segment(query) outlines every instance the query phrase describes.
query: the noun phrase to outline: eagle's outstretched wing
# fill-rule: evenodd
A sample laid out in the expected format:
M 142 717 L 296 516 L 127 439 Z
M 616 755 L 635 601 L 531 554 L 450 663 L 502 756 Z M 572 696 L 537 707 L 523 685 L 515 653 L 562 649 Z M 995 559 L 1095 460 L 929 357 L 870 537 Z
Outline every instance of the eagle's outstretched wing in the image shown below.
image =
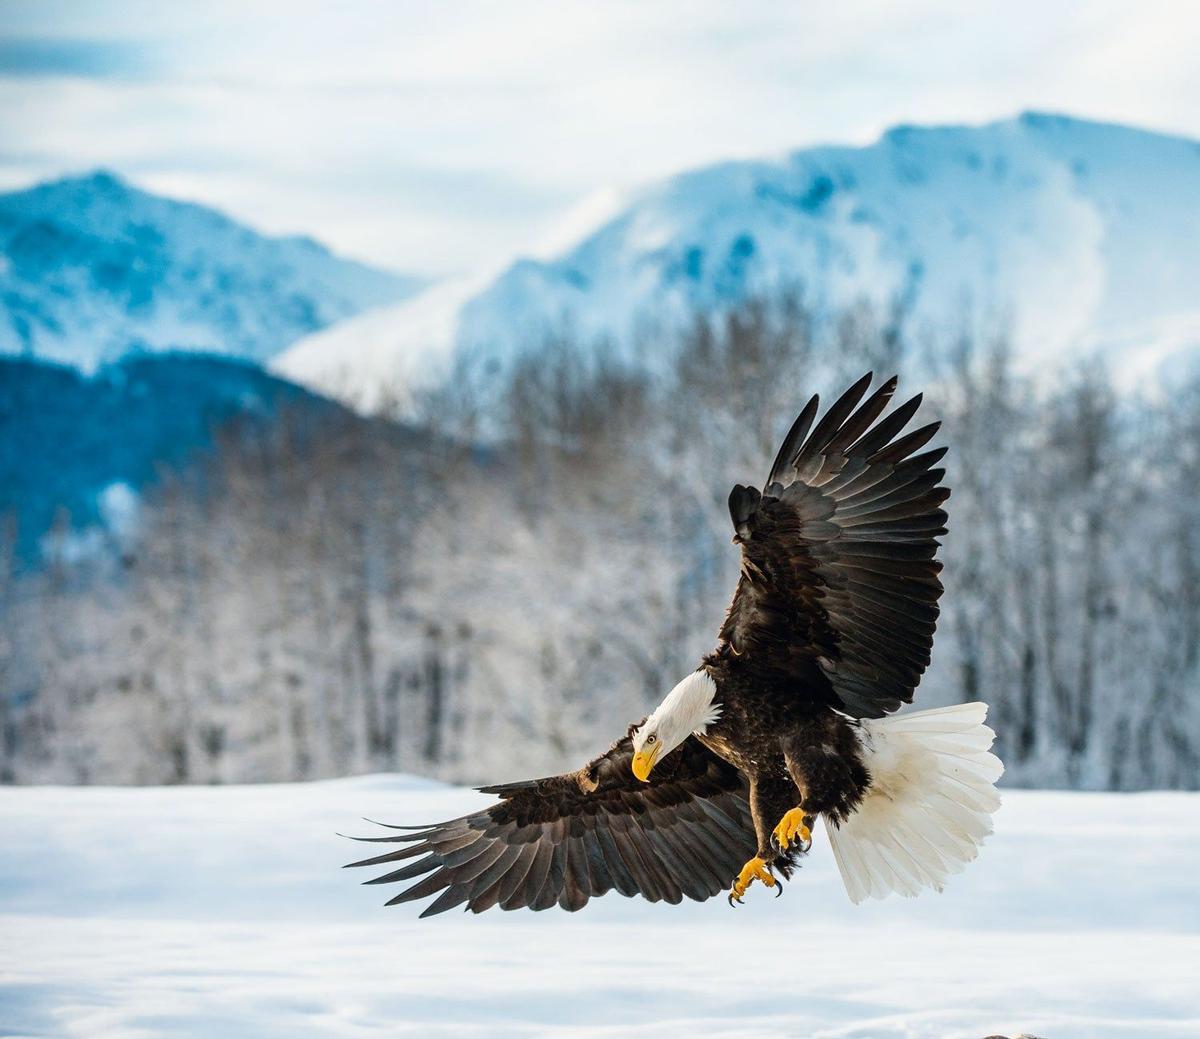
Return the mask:
M 941 592 L 936 537 L 945 533 L 946 514 L 940 507 L 951 492 L 940 484 L 945 470 L 934 467 L 946 449 L 917 454 L 937 432 L 938 422 L 899 436 L 920 406 L 920 394 L 880 419 L 897 386 L 894 376 L 860 405 L 873 377 L 869 373 L 849 389 L 815 424 L 820 399 L 811 398 L 785 439 L 762 492 L 738 484 L 730 495 L 729 507 L 743 555 L 739 584 L 719 635 L 717 658 L 753 654 L 754 665 L 815 694 L 814 678 L 836 698 L 833 703 L 856 717 L 880 717 L 909 701 L 928 663 Z
M 632 742 L 628 735 L 576 773 L 480 789 L 503 798 L 498 804 L 458 819 L 394 836 L 362 839 L 405 846 L 351 865 L 370 866 L 412 861 L 366 883 L 377 884 L 423 878 L 386 903 L 390 905 L 440 894 L 420 915 L 429 916 L 460 905 L 478 913 L 498 904 L 502 909 L 562 907 L 573 912 L 608 890 L 676 904 L 685 896 L 700 901 L 724 891 L 757 847 L 743 776 L 692 737 L 657 764 L 648 782 L 638 781 L 632 772 Z

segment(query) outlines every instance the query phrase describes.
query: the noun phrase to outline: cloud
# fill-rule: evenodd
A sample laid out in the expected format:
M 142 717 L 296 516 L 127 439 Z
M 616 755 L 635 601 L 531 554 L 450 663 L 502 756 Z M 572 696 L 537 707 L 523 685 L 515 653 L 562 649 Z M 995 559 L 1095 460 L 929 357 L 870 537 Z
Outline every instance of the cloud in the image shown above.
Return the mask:
M 159 0 L 41 0 L 5 9 L 9 41 L 0 46 L 0 138 L 18 153 L 0 161 L 0 185 L 101 166 L 116 169 L 151 188 L 181 192 L 272 232 L 310 232 L 347 253 L 432 275 L 476 270 L 549 240 L 560 216 L 569 237 L 604 188 L 626 189 L 691 166 L 830 142 L 866 143 L 892 122 L 980 122 L 1036 107 L 1200 136 L 1200 13 L 1166 0 L 1056 5 L 1037 0 L 909 0 L 905 3 L 780 4 L 774 0 L 671 0 L 598 4 L 573 0 L 463 0 L 454 4 L 361 0 L 205 0 L 204 4 L 164 4 Z

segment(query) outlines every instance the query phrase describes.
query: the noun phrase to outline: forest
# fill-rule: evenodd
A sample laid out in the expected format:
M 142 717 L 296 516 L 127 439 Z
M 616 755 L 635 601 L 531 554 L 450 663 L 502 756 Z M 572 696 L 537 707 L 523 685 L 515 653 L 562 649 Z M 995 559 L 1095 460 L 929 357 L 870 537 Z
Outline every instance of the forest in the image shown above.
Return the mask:
M 725 501 L 733 482 L 761 483 L 781 436 L 811 392 L 835 393 L 865 371 L 902 375 L 898 400 L 924 389 L 923 417 L 941 419 L 951 493 L 941 616 L 932 665 L 916 696 L 922 706 L 986 699 L 1010 785 L 1130 790 L 1200 786 L 1200 376 L 1157 396 L 1120 393 L 1099 363 L 1046 379 L 1018 370 L 1002 337 L 966 333 L 936 347 L 894 315 L 859 308 L 822 320 L 789 295 L 695 321 L 674 343 L 646 343 L 631 355 L 560 333 L 505 366 L 463 356 L 445 382 L 389 417 L 283 409 L 272 423 L 226 422 L 201 458 L 165 470 L 137 501 L 131 522 L 82 543 L 64 516 L 45 537 L 42 565 L 21 567 L 14 521 L 0 526 L 0 781 L 8 783 L 136 784 L 283 781 L 397 770 L 461 782 L 498 781 L 574 768 L 626 731 L 711 647 L 738 570 Z

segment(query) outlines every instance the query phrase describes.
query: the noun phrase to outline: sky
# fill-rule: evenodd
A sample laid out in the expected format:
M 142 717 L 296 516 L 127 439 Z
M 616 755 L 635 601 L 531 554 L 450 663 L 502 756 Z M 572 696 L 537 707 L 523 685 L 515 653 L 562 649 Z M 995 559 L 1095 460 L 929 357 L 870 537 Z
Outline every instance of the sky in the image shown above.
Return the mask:
M 867 143 L 894 122 L 983 122 L 1030 108 L 1130 123 L 1200 137 L 1200 7 L 1169 1 L 1075 3 L 932 0 L 822 3 L 694 2 L 409 2 L 228 0 L 166 4 L 141 0 L 0 0 L 0 190 L 98 167 L 110 168 L 148 189 L 203 202 L 270 233 L 308 233 L 346 254 L 412 273 L 438 277 L 489 269 L 518 254 L 545 255 L 614 208 L 624 190 L 687 168 L 725 159 L 777 154 L 819 142 Z

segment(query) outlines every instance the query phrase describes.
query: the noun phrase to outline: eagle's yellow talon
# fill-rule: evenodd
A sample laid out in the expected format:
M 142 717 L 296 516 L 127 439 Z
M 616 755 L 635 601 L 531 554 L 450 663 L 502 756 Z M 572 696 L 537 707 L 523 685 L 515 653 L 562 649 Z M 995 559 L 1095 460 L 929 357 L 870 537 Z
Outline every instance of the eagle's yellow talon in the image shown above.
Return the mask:
M 777 882 L 773 876 L 767 871 L 767 861 L 759 857 L 754 857 L 745 864 L 733 884 L 729 897 L 730 902 L 740 901 L 755 878 L 768 887 L 775 887 Z
M 786 850 L 795 837 L 799 837 L 800 842 L 805 843 L 811 841 L 811 832 L 805 821 L 806 814 L 802 808 L 794 808 L 786 813 L 773 831 L 774 840 L 782 850 Z

